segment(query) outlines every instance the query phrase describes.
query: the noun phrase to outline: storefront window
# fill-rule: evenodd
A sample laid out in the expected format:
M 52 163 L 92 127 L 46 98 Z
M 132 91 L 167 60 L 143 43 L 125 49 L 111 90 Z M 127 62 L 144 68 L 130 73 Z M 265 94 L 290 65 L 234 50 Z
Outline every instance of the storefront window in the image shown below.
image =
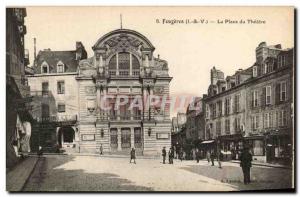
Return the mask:
M 252 140 L 251 139 L 250 144 L 252 148 L 253 157 L 254 156 L 263 156 L 265 155 L 264 146 L 264 141 L 262 140 Z

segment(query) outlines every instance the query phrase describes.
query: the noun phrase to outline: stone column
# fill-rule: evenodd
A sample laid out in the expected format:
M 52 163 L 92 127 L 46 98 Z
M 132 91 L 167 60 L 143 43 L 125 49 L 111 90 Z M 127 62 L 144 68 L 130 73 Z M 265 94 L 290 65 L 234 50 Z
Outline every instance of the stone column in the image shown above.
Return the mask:
M 121 151 L 122 150 L 121 145 L 121 129 L 119 128 L 117 128 L 118 142 L 118 151 Z
M 147 92 L 147 90 L 145 86 L 143 89 L 143 113 L 144 119 L 148 119 L 148 112 L 149 114 L 148 110 L 148 106 L 146 105 L 148 105 L 147 101 L 148 101 L 147 95 L 148 97 Z
M 152 119 L 154 114 L 154 106 L 150 106 L 149 104 L 149 112 L 150 116 L 149 114 L 150 119 Z M 150 87 L 149 94 L 149 98 L 148 99 L 149 103 L 152 101 L 150 100 L 153 94 L 153 87 Z
M 131 148 L 132 148 L 136 147 L 134 145 L 134 128 L 132 127 L 130 128 L 131 134 Z
M 103 88 L 102 99 L 101 97 L 103 104 L 102 103 L 103 107 L 108 107 L 105 105 L 109 104 L 107 102 L 106 94 L 107 96 L 107 91 L 106 87 Z M 103 115 L 103 119 L 106 120 L 107 120 L 107 111 L 104 109 L 102 109 Z
M 99 61 L 100 67 L 103 67 L 103 58 L 101 54 L 100 56 L 100 60 L 99 58 L 100 63 Z
M 132 54 L 130 52 L 130 71 L 129 75 L 132 76 Z
M 116 75 L 118 76 L 119 75 L 119 71 L 118 58 L 118 53 L 116 53 Z

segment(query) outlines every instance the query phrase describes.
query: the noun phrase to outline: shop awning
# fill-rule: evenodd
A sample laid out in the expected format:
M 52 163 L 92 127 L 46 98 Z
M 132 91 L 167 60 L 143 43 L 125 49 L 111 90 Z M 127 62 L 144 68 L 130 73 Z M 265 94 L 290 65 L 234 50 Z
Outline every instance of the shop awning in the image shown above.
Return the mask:
M 208 140 L 201 142 L 201 144 L 209 144 L 214 142 L 214 140 Z

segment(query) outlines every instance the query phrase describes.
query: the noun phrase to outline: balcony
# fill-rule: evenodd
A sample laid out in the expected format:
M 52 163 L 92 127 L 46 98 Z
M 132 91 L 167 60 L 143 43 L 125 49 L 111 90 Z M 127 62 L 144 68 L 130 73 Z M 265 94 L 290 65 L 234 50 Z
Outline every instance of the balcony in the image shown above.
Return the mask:
M 141 120 L 142 118 L 142 116 L 140 115 L 132 115 L 128 114 L 130 115 L 110 115 L 108 116 L 109 120 L 114 121 L 118 121 L 116 120 L 120 121 L 135 120 Z
M 130 74 L 130 70 L 126 69 L 121 69 L 117 70 L 109 70 L 109 76 L 112 77 L 116 78 L 121 77 L 119 78 L 135 77 L 139 77 L 140 75 L 140 70 L 138 69 L 133 69 L 132 72 L 131 76 Z
M 73 124 L 77 122 L 77 115 L 55 115 L 57 116 L 40 117 L 35 117 L 34 119 L 39 123 L 56 123 L 65 124 L 63 123 L 67 124 L 70 123 L 68 124 Z

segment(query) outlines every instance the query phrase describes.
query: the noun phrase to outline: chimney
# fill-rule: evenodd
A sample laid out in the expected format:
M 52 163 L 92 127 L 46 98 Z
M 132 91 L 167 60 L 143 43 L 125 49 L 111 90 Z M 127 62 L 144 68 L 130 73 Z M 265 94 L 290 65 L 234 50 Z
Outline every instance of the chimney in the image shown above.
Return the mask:
M 34 38 L 34 64 L 36 60 L 36 38 Z

